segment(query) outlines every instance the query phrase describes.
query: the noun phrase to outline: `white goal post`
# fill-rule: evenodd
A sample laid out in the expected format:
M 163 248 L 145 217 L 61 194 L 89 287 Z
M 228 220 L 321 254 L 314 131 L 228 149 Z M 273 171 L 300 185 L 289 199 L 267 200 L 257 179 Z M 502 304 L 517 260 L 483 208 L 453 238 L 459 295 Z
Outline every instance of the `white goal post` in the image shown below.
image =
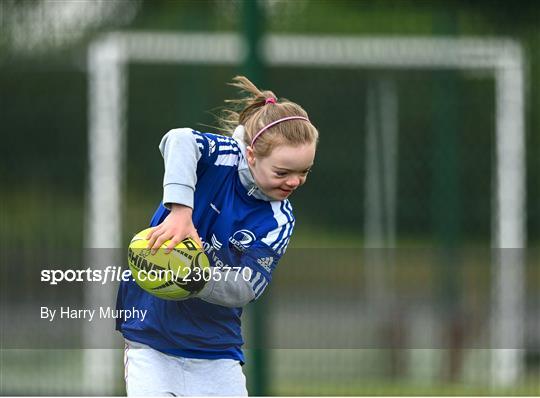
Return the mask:
M 354 68 L 381 67 L 392 69 L 435 69 L 480 70 L 493 74 L 496 90 L 496 151 L 491 243 L 494 249 L 524 249 L 526 245 L 525 218 L 525 154 L 524 111 L 525 107 L 524 57 L 520 43 L 507 39 L 451 38 L 404 38 L 271 35 L 263 38 L 263 60 L 270 66 Z M 239 35 L 228 33 L 171 33 L 121 32 L 106 34 L 91 44 L 88 53 L 89 92 L 88 127 L 89 158 L 85 244 L 86 248 L 119 248 L 121 244 L 121 210 L 125 152 L 127 108 L 127 67 L 128 63 L 239 65 L 245 58 L 245 44 Z M 492 346 L 497 347 L 492 358 L 492 380 L 499 385 L 508 385 L 516 381 L 523 369 L 524 323 L 524 262 L 521 250 L 502 250 L 494 254 L 494 265 L 492 321 Z M 114 392 L 113 369 L 119 366 L 110 350 L 86 350 L 84 374 L 87 381 L 85 394 L 93 392 L 103 396 Z M 88 305 L 114 303 L 115 292 L 109 292 L 106 297 L 91 286 L 84 291 Z M 95 338 L 105 347 L 110 346 L 103 339 L 114 339 L 112 330 L 93 331 L 84 333 L 88 346 L 97 346 Z

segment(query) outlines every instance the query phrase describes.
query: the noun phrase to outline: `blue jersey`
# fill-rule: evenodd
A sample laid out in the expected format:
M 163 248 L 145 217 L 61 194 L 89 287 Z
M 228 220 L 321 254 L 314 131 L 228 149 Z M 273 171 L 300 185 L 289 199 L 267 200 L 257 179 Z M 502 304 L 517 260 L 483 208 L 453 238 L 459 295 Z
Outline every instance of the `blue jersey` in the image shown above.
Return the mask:
M 246 172 L 247 167 L 244 143 L 233 138 L 183 129 L 178 129 L 183 135 L 189 134 L 196 146 L 196 182 L 194 194 L 193 222 L 204 244 L 205 251 L 213 267 L 249 267 L 242 275 L 247 275 L 256 300 L 272 279 L 272 273 L 288 245 L 294 226 L 294 219 L 290 201 L 263 200 L 253 196 L 248 182 L 241 178 L 241 171 Z M 242 308 L 232 308 L 207 302 L 199 298 L 192 298 L 182 301 L 168 301 L 153 296 L 142 289 L 132 280 L 120 284 L 116 308 L 148 310 L 144 322 L 138 319 L 118 320 L 117 327 L 127 339 L 139 342 L 166 353 L 183 357 L 213 359 L 226 358 L 244 361 L 242 350 L 241 320 Z M 159 225 L 170 212 L 162 203 L 153 215 L 150 226 Z

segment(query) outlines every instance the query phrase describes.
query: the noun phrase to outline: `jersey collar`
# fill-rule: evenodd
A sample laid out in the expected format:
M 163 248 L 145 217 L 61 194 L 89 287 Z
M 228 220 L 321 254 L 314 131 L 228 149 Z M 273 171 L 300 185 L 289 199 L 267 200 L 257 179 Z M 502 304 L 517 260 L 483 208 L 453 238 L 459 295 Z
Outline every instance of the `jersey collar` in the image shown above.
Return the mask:
M 237 143 L 241 151 L 242 155 L 239 160 L 238 171 L 241 183 L 246 190 L 248 195 L 260 200 L 269 201 L 276 201 L 264 193 L 257 185 L 249 168 L 246 156 L 246 147 L 244 140 L 245 131 L 244 126 L 240 125 L 234 130 L 232 137 Z

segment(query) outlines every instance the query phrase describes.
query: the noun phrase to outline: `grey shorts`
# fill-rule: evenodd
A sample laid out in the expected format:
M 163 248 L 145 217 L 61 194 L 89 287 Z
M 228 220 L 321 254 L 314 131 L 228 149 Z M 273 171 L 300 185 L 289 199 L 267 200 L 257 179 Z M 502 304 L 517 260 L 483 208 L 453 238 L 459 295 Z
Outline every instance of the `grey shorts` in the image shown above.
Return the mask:
M 153 349 L 146 345 L 125 339 L 124 364 L 127 396 L 247 396 L 246 381 L 239 361 L 228 359 L 200 359 L 186 358 L 168 355 Z

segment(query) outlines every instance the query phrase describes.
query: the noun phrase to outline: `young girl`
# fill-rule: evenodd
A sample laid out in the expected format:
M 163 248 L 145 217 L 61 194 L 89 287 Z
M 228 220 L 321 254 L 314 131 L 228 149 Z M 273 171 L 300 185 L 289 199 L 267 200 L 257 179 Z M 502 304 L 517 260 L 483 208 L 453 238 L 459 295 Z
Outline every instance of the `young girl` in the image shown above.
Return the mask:
M 212 273 L 222 273 L 220 279 L 214 276 L 199 293 L 184 301 L 166 301 L 148 294 L 131 281 L 121 283 L 118 295 L 117 308 L 148 310 L 144 321 L 134 319 L 118 322 L 117 329 L 121 331 L 126 341 L 125 376 L 128 395 L 232 395 L 243 396 L 247 394 L 245 378 L 241 369 L 243 362 L 241 324 L 242 307 L 260 297 L 270 281 L 276 265 L 288 246 L 295 222 L 291 205 L 287 198 L 304 183 L 314 162 L 318 133 L 301 106 L 284 99 L 280 100 L 270 91 L 261 91 L 246 78 L 239 75 L 231 84 L 247 94 L 245 98 L 228 102 L 238 105 L 239 113 L 229 109 L 221 120 L 224 131 L 234 131 L 231 137 L 198 132 L 187 128 L 170 130 L 163 138 L 159 147 L 165 162 L 163 202 L 152 217 L 151 226 L 155 227 L 148 236 L 149 246 L 155 251 L 169 239 L 168 251 L 185 238 L 191 237 L 201 243 L 213 267 Z M 226 267 L 239 267 L 248 272 L 224 273 Z

